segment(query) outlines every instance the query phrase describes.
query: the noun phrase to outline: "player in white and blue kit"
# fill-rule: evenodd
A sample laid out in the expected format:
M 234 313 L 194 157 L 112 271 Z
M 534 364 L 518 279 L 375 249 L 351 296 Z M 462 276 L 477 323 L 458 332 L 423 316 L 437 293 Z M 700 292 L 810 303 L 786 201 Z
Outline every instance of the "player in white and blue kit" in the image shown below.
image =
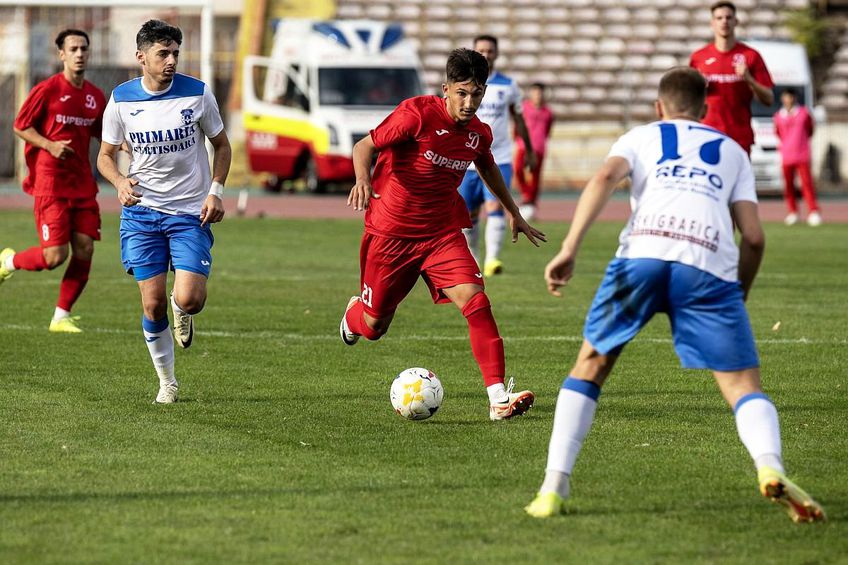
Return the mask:
M 491 152 L 508 188 L 511 183 L 512 175 L 513 145 L 508 122 L 513 121 L 516 134 L 522 138 L 526 147 L 530 148 L 525 158 L 528 168 L 535 165 L 536 157 L 530 144 L 528 131 L 523 118 L 521 93 L 516 82 L 511 78 L 495 70 L 495 62 L 498 57 L 498 40 L 490 35 L 482 35 L 474 38 L 474 49 L 485 57 L 489 65 L 489 75 L 483 100 L 476 115 L 491 128 L 493 136 Z M 484 206 L 487 215 L 485 239 L 486 253 L 483 263 L 483 274 L 488 277 L 502 272 L 503 264 L 499 256 L 505 236 L 506 222 L 503 209 L 497 199 L 485 185 L 472 164 L 467 171 L 459 189 L 471 216 L 473 227 L 464 231 L 473 256 L 478 260 L 479 220 L 480 207 Z
M 534 517 L 548 517 L 564 512 L 564 500 L 569 496 L 571 472 L 592 423 L 600 390 L 623 348 L 656 313 L 663 312 L 670 318 L 674 347 L 684 368 L 711 369 L 722 395 L 734 410 L 739 436 L 755 463 L 761 494 L 785 506 L 794 521 L 812 522 L 825 519 L 820 505 L 784 475 L 777 410 L 762 390 L 756 347 L 744 303 L 762 259 L 765 239 L 758 215 L 753 173 L 746 151 L 720 131 L 697 123 L 705 110 L 706 82 L 698 72 L 685 66 L 669 70 L 660 81 L 657 114 L 662 120 L 630 130 L 614 144 L 603 167 L 592 178 L 582 194 L 561 250 L 545 268 L 547 289 L 556 296 L 572 276 L 580 242 L 618 183 L 630 175 L 632 216 L 620 236 L 620 246 L 596 294 L 585 323 L 584 340 L 576 362 L 559 392 L 544 481 L 535 500 L 525 510 Z M 738 249 L 734 242 L 734 221 L 742 235 Z
M 222 193 L 231 162 L 231 150 L 216 101 L 207 85 L 196 79 L 175 72 L 183 33 L 177 28 L 157 20 L 150 20 L 143 25 L 137 36 L 137 59 L 144 75 L 115 87 L 105 111 L 98 168 L 102 175 L 116 187 L 122 208 L 120 233 L 122 261 L 127 272 L 135 277 L 141 293 L 143 309 L 143 333 L 160 382 L 156 403 L 172 403 L 177 399 L 178 385 L 174 371 L 174 340 L 168 327 L 167 306 L 170 301 L 174 317 L 174 336 L 183 349 L 191 346 L 194 330 L 192 316 L 203 308 L 207 295 L 206 283 L 211 270 L 213 237 L 209 224 L 221 221 L 224 215 Z M 116 164 L 116 155 L 123 143 L 131 155 L 128 175 L 121 175 Z M 215 151 L 211 174 L 205 143 L 207 137 Z M 175 271 L 173 288 L 169 301 L 167 293 L 167 271 Z

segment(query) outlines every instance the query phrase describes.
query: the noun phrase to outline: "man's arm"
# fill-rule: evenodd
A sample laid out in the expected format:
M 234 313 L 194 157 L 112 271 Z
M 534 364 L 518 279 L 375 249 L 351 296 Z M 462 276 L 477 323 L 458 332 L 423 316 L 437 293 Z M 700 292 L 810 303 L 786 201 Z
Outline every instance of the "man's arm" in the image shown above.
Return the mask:
M 536 155 L 531 143 L 526 123 L 521 113 L 516 112 L 514 108 L 510 105 L 510 113 L 514 123 L 515 131 L 524 143 L 526 153 L 525 154 L 525 162 L 526 166 L 532 169 L 536 166 Z
M 58 159 L 64 159 L 75 152 L 70 146 L 71 140 L 62 140 L 52 141 L 43 136 L 32 127 L 22 130 L 13 128 L 16 135 L 32 146 L 48 151 L 52 156 Z
M 738 276 L 746 300 L 763 257 L 765 246 L 765 237 L 758 214 L 758 208 L 756 203 L 751 201 L 736 201 L 731 206 L 731 212 L 735 223 L 741 233 L 740 250 L 738 269 Z
M 497 165 L 493 161 L 484 165 L 477 164 L 477 172 L 488 188 L 496 197 L 506 211 L 510 214 L 512 227 L 512 242 L 516 242 L 519 232 L 523 233 L 537 248 L 539 244 L 537 240 L 546 241 L 545 234 L 529 225 L 521 215 L 518 208 L 509 192 Z
M 231 163 L 232 152 L 226 131 L 222 129 L 217 135 L 208 139 L 214 150 L 212 169 L 212 183 L 207 197 L 202 207 L 200 217 L 202 225 L 219 222 L 223 219 L 225 212 L 222 198 L 224 185 L 227 178 Z
M 376 147 L 370 134 L 353 145 L 352 157 L 355 175 L 355 183 L 350 192 L 347 202 L 347 206 L 353 205 L 354 210 L 364 210 L 368 208 L 370 198 L 381 198 L 378 194 L 374 193 L 371 183 L 371 165 L 373 157 L 376 152 Z
M 738 76 L 742 77 L 751 89 L 757 101 L 766 106 L 771 106 L 774 101 L 774 93 L 770 87 L 765 86 L 756 80 L 745 62 L 744 61 L 735 65 L 735 70 Z
M 562 296 L 558 289 L 566 284 L 573 274 L 574 262 L 585 235 L 607 202 L 614 189 L 630 173 L 630 165 L 626 159 L 614 156 L 607 159 L 600 169 L 592 177 L 584 189 L 579 199 L 569 231 L 563 241 L 561 249 L 557 255 L 550 261 L 545 270 L 545 279 L 549 292 L 556 296 Z
M 120 146 L 101 141 L 100 148 L 97 159 L 97 168 L 101 175 L 115 187 L 117 191 L 120 203 L 124 206 L 132 206 L 136 204 L 140 201 L 142 194 L 134 190 L 134 186 L 138 184 L 138 180 L 128 178 L 122 175 L 118 169 L 116 161 L 116 156 Z

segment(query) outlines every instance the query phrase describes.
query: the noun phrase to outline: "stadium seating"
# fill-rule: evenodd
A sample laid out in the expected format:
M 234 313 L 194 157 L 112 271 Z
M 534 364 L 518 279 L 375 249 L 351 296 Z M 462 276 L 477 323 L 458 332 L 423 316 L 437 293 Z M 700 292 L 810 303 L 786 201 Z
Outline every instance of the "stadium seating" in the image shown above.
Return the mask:
M 690 53 L 710 40 L 709 13 L 703 0 L 491 0 L 458 5 L 444 0 L 338 0 L 338 16 L 343 17 L 365 17 L 397 21 L 403 24 L 408 34 L 420 42 L 429 89 L 435 89 L 442 81 L 444 59 L 449 50 L 458 46 L 469 46 L 474 35 L 487 33 L 497 36 L 501 42 L 500 68 L 525 83 L 541 80 L 549 84 L 552 104 L 560 121 L 587 119 L 621 121 L 621 115 L 633 121 L 652 118 L 655 80 L 661 72 L 674 65 L 687 63 Z M 766 38 L 787 38 L 789 33 L 781 25 L 781 11 L 808 6 L 807 0 L 737 0 L 740 22 L 739 35 Z

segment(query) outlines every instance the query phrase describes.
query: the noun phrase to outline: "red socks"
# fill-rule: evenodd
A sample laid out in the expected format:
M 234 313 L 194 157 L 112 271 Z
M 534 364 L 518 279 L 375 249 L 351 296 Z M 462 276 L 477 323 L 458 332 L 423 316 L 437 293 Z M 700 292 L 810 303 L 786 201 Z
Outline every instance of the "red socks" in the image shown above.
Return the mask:
M 346 313 L 345 317 L 348 328 L 354 333 L 362 336 L 371 341 L 378 340 L 383 334 L 369 327 L 364 318 L 364 306 L 362 302 L 358 300 L 354 304 Z
M 40 271 L 48 268 L 44 258 L 42 248 L 38 246 L 36 246 L 15 254 L 13 258 L 14 268 L 29 271 Z
M 91 261 L 83 261 L 71 255 L 68 266 L 62 279 L 57 306 L 67 311 L 71 311 L 73 305 L 77 300 L 88 282 L 91 265 Z
M 462 309 L 462 314 L 467 320 L 472 351 L 482 373 L 484 382 L 487 387 L 494 384 L 503 383 L 505 374 L 505 363 L 503 342 L 491 311 L 491 305 L 487 296 L 484 292 L 479 292 L 472 297 Z

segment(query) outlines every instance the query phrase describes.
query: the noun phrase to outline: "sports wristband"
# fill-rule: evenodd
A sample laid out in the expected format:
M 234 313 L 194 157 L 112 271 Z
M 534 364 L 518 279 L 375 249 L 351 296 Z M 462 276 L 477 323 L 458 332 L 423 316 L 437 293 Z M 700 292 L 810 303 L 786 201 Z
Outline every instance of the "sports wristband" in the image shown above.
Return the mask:
M 219 198 L 222 198 L 224 188 L 223 184 L 217 181 L 213 181 L 208 194 L 211 196 L 215 196 Z

